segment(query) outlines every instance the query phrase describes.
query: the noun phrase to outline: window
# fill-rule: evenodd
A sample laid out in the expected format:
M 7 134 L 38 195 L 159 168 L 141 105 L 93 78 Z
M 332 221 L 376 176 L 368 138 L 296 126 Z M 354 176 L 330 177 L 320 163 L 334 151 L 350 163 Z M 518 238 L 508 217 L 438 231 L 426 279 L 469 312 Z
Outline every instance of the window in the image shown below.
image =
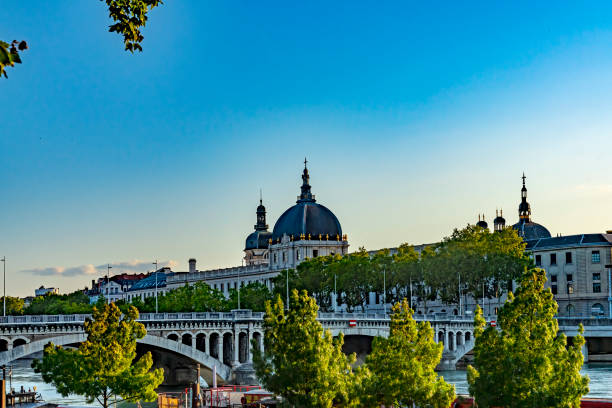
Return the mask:
M 224 289 L 224 283 L 221 283 L 221 290 L 223 293 Z
M 572 304 L 568 304 L 566 307 L 566 312 L 568 315 L 572 315 L 574 312 L 574 306 Z
M 566 276 L 566 280 L 568 283 L 573 281 L 573 274 L 569 273 Z
M 593 273 L 592 278 L 593 276 L 593 281 L 599 281 L 601 280 L 600 275 L 600 273 Z
M 299 260 L 300 260 L 300 254 L 299 250 L 296 250 L 296 259 Z
M 601 283 L 599 282 L 593 282 L 593 293 L 601 293 Z
M 541 264 L 541 255 L 536 255 L 535 258 L 535 265 L 537 266 L 541 266 L 542 262 Z
M 318 257 L 318 251 L 319 250 L 315 249 L 313 251 L 313 257 L 316 257 L 314 258 Z
M 550 265 L 556 265 L 557 263 L 556 254 L 550 254 Z
M 594 304 L 591 309 L 592 315 L 593 316 L 604 316 L 604 310 L 603 305 L 602 305 L 598 303 L 596 304 Z
M 277 263 L 277 256 L 276 252 L 273 256 L 273 262 L 276 263 Z
M 591 258 L 592 263 L 600 263 L 600 253 L 597 249 L 597 251 L 592 251 Z
M 570 283 L 568 283 L 567 286 L 567 293 L 569 294 L 573 294 L 573 285 Z
M 565 263 L 568 264 L 572 264 L 572 253 L 570 252 L 566 252 L 565 255 Z
M 551 275 L 551 284 L 556 284 L 557 282 L 557 275 Z
M 282 255 L 282 262 L 285 263 L 286 261 L 286 252 L 283 252 Z
M 556 295 L 558 292 L 557 286 L 556 284 L 551 286 L 551 291 L 553 295 Z

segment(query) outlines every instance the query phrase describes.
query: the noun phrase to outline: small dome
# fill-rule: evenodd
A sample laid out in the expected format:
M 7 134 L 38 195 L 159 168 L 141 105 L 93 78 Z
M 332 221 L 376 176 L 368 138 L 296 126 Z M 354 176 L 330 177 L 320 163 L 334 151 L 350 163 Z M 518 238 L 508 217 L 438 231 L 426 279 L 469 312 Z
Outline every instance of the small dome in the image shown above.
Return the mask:
M 480 214 L 479 213 L 478 219 L 478 223 L 477 221 L 476 225 L 484 229 L 486 229 L 488 228 L 488 224 L 485 220 L 484 214 L 483 213 L 482 218 Z
M 245 250 L 258 249 L 267 249 L 269 245 L 269 240 L 273 234 L 268 231 L 263 231 L 257 230 L 248 235 L 245 242 Z
M 513 225 L 513 227 L 524 240 L 533 240 L 543 238 L 550 238 L 551 236 L 550 232 L 545 227 L 540 224 L 531 221 L 527 222 L 524 220 L 520 220 L 519 222 Z

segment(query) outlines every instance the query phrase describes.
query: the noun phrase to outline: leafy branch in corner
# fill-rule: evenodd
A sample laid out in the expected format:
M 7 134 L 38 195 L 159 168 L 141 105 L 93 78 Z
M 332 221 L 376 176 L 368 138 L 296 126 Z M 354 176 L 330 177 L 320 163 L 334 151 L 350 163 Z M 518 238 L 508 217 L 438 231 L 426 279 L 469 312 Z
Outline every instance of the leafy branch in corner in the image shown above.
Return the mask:
M 147 14 L 150 10 L 164 3 L 160 0 L 100 0 L 105 2 L 109 9 L 109 17 L 113 19 L 116 23 L 108 27 L 110 32 L 115 32 L 124 36 L 125 50 L 133 53 L 135 50 L 142 51 L 141 42 L 145 39 L 141 33 L 141 28 L 145 26 L 148 19 Z
M 28 47 L 26 41 L 19 41 L 15 40 L 10 44 L 0 40 L 0 76 L 3 75 L 7 78 L 5 67 L 13 67 L 15 63 L 20 63 L 22 62 L 18 51 L 25 51 Z

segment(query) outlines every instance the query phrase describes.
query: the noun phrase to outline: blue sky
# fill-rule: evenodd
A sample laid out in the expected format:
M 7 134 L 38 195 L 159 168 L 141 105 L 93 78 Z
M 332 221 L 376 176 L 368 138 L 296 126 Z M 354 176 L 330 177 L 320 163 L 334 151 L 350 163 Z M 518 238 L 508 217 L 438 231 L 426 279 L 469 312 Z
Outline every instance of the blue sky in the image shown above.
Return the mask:
M 199 269 L 240 264 L 245 236 L 252 231 L 259 190 L 263 191 L 270 226 L 298 195 L 303 157 L 309 158 L 312 188 L 319 201 L 335 211 L 354 250 L 435 241 L 485 213 L 490 222 L 499 207 L 509 222 L 516 222 L 521 173 L 525 170 L 534 220 L 547 226 L 554 235 L 612 230 L 610 159 L 612 144 L 612 3 L 603 1 L 585 4 L 572 2 L 470 2 L 308 2 L 168 1 L 151 13 L 140 55 L 123 52 L 122 38 L 106 30 L 110 23 L 103 1 L 4 1 L 0 13 L 0 40 L 26 39 L 31 47 L 23 55 L 24 64 L 7 70 L 9 78 L 0 80 L 3 121 L 0 136 L 0 256 L 7 256 L 7 293 L 26 296 L 41 284 L 59 286 L 62 291 L 75 290 L 103 273 L 102 264 L 115 264 L 114 272 L 146 270 L 155 258 L 185 270 L 188 257 L 197 257 Z

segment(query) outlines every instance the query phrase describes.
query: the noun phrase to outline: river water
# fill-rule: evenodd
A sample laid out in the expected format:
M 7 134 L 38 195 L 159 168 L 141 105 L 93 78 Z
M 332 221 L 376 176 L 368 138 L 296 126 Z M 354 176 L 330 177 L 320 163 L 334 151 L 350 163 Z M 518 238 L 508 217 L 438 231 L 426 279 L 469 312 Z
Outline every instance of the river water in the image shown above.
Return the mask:
M 12 387 L 18 391 L 22 385 L 25 390 L 36 388 L 36 392 L 40 392 L 45 402 L 57 403 L 62 405 L 79 406 L 84 406 L 88 405 L 82 396 L 76 396 L 62 397 L 53 386 L 44 383 L 40 374 L 35 373 L 31 367 L 32 359 L 22 359 L 13 362 L 12 383 Z M 612 399 L 612 364 L 590 364 L 583 367 L 582 373 L 588 375 L 590 379 L 590 391 L 587 397 L 600 398 L 604 397 Z M 440 373 L 446 381 L 455 384 L 457 394 L 468 394 L 468 388 L 466 376 L 466 371 L 459 370 L 457 371 L 441 371 Z

